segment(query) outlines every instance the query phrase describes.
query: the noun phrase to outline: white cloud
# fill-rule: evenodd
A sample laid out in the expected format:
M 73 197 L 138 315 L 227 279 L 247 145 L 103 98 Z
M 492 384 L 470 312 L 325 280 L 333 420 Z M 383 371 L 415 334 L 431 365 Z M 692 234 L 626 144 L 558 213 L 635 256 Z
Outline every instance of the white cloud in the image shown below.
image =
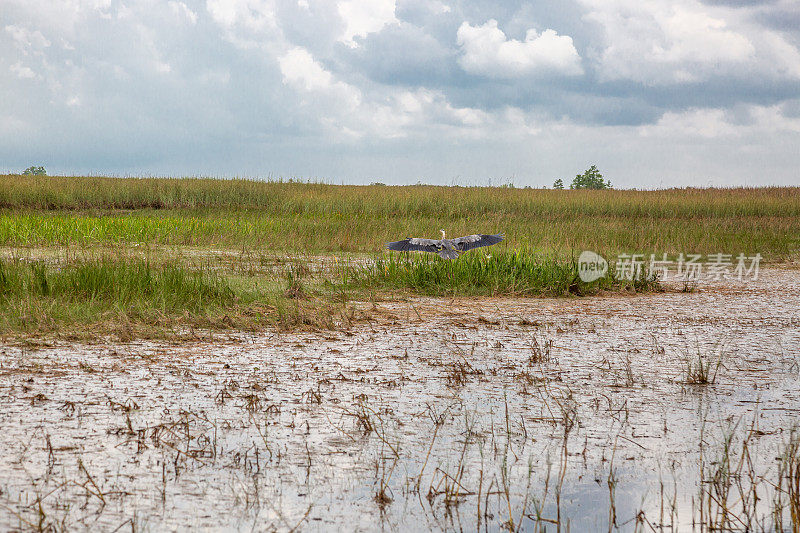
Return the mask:
M 37 77 L 33 70 L 28 67 L 21 64 L 21 62 L 17 62 L 9 67 L 9 70 L 18 77 L 22 79 L 32 79 Z
M 431 128 L 436 129 L 441 126 L 454 130 L 460 129 L 462 134 L 468 131 L 485 126 L 493 120 L 491 114 L 475 108 L 465 107 L 454 107 L 442 92 L 426 89 L 404 90 L 394 94 L 389 100 L 388 105 L 382 106 L 384 114 L 388 118 L 387 122 L 400 127 L 393 136 L 406 136 L 413 133 L 415 129 Z M 389 123 L 384 128 L 389 130 Z
M 418 138 L 436 132 L 436 136 L 473 137 L 496 133 L 498 122 L 491 114 L 476 108 L 453 107 L 442 92 L 425 89 L 408 90 L 388 88 L 366 97 L 359 88 L 337 79 L 316 60 L 308 50 L 300 47 L 294 47 L 279 57 L 278 61 L 284 84 L 300 92 L 313 94 L 312 98 L 304 98 L 297 112 L 307 114 L 310 120 L 318 122 L 333 142 L 351 142 L 366 138 L 383 139 Z
M 328 88 L 332 83 L 332 75 L 314 60 L 313 56 L 306 50 L 300 47 L 295 47 L 278 59 L 278 61 L 284 82 L 296 87 L 309 91 Z
M 35 26 L 49 34 L 49 32 L 65 32 L 71 34 L 76 31 L 76 27 L 97 16 L 108 18 L 112 0 L 3 0 L 2 4 L 4 17 L 14 9 L 22 9 L 32 14 L 26 25 Z
M 326 124 L 331 127 L 336 127 L 337 122 L 329 117 L 336 116 L 342 112 L 348 113 L 361 106 L 362 96 L 360 89 L 346 83 L 335 80 L 333 75 L 317 62 L 308 50 L 301 47 L 294 47 L 278 58 L 278 62 L 283 79 L 283 83 L 303 93 L 312 93 L 313 97 L 307 98 L 305 94 L 301 98 L 301 108 L 316 108 L 314 119 L 327 120 Z
M 639 134 L 645 137 L 653 137 L 706 138 L 716 138 L 735 134 L 737 130 L 735 126 L 727 122 L 724 109 L 696 109 L 680 112 L 665 112 L 656 124 L 639 127 Z
M 775 105 L 771 106 L 752 106 L 749 111 L 750 115 L 754 122 L 764 135 L 768 135 L 772 133 L 779 133 L 800 134 L 800 117 L 796 116 L 786 116 L 781 105 Z
M 370 33 L 378 32 L 386 25 L 398 22 L 395 15 L 396 0 L 343 0 L 338 5 L 339 14 L 345 22 L 346 26 L 340 40 L 349 46 L 355 48 L 358 44 L 354 41 L 354 37 L 365 37 Z
M 451 6 L 439 0 L 426 0 L 423 2 L 423 6 L 432 13 L 437 14 L 444 14 L 452 12 Z
M 192 10 L 182 1 L 170 0 L 168 4 L 172 10 L 179 19 L 184 19 L 188 21 L 193 25 L 197 23 L 198 18 L 196 13 Z
M 24 27 L 16 25 L 5 25 L 5 31 L 10 34 L 15 43 L 22 51 L 27 53 L 30 49 L 39 50 L 48 47 L 52 44 L 44 36 L 40 31 L 36 30 L 32 31 Z
M 596 56 L 602 80 L 629 79 L 648 85 L 700 82 L 722 75 L 745 76 L 759 72 L 773 77 L 780 72 L 797 77 L 800 73 L 800 56 L 796 49 L 775 32 L 751 24 L 734 9 L 704 5 L 694 0 L 678 0 L 671 2 L 652 0 L 580 0 L 589 8 L 585 18 L 601 25 L 605 35 L 604 47 Z
M 277 27 L 273 2 L 269 0 L 207 0 L 206 7 L 214 20 L 224 27 L 229 28 L 237 25 L 251 31 L 258 31 Z
M 245 50 L 251 50 L 258 49 L 274 57 L 276 51 L 286 49 L 275 11 L 275 0 L 206 0 L 206 9 L 216 23 L 222 28 L 224 39 L 239 48 Z
M 472 74 L 498 78 L 517 78 L 535 74 L 558 73 L 564 75 L 579 75 L 583 73 L 579 54 L 575 48 L 571 37 L 558 35 L 554 30 L 548 29 L 539 34 L 533 29 L 528 30 L 524 41 L 508 39 L 495 20 L 491 19 L 483 25 L 474 27 L 464 21 L 457 31 L 457 42 L 463 52 L 458 62 L 464 70 Z
M 666 111 L 655 124 L 640 126 L 637 132 L 643 137 L 654 137 L 689 140 L 696 139 L 716 139 L 767 136 L 780 132 L 791 134 L 800 133 L 800 117 L 788 117 L 784 115 L 780 105 L 770 106 L 750 105 L 745 106 L 736 113 L 722 108 L 695 108 L 678 112 Z
M 170 64 L 159 60 L 154 58 L 153 65 L 154 69 L 158 72 L 164 74 L 169 73 L 173 70 Z
M 783 36 L 776 32 L 770 31 L 766 31 L 759 35 L 759 47 L 761 50 L 762 60 L 759 66 L 766 66 L 767 71 L 770 78 L 787 78 L 800 79 L 800 52 L 798 48 L 789 43 Z M 760 70 L 760 67 L 754 67 L 755 70 Z
M 491 112 L 471 107 L 455 107 L 440 90 L 421 89 L 396 91 L 379 100 L 364 101 L 351 110 L 329 114 L 325 119 L 326 123 L 336 134 L 346 133 L 351 140 L 366 139 L 376 140 L 409 139 L 419 142 L 440 142 L 445 139 L 453 141 L 470 140 L 493 140 L 512 136 L 519 141 L 539 132 L 526 112 L 516 108 L 507 108 Z

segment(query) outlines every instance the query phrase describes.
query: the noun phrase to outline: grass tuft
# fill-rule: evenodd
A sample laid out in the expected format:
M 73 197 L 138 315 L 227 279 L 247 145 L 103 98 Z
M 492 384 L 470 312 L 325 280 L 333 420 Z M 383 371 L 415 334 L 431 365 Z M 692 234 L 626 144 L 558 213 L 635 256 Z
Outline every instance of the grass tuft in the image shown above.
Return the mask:
M 339 277 L 341 283 L 352 288 L 366 288 L 374 290 L 405 289 L 432 296 L 454 295 L 557 296 L 568 294 L 585 295 L 607 290 L 617 290 L 628 287 L 638 291 L 658 290 L 658 282 L 652 278 L 626 282 L 616 280 L 611 271 L 598 280 L 587 283 L 580 279 L 576 260 L 541 256 L 529 250 L 518 250 L 489 255 L 478 252 L 468 253 L 453 261 L 444 260 L 435 255 L 405 254 L 393 254 L 378 256 L 372 263 L 340 266 Z
M 49 297 L 75 301 L 86 300 L 102 301 L 123 306 L 146 302 L 150 306 L 163 310 L 185 310 L 198 311 L 210 306 L 223 306 L 231 303 L 235 298 L 234 293 L 225 280 L 211 273 L 190 271 L 178 265 L 160 265 L 157 269 L 145 260 L 129 260 L 121 261 L 105 259 L 68 264 L 59 269 L 50 268 L 43 262 L 24 263 L 19 261 L 8 262 L 0 259 L 0 294 L 6 298 Z
M 103 259 L 95 261 L 82 261 L 55 268 L 42 262 L 0 261 L 0 329 L 38 329 L 58 323 L 99 321 L 110 315 L 150 320 L 165 316 L 187 313 L 207 315 L 235 304 L 238 299 L 225 279 L 208 272 L 191 271 L 178 265 L 161 265 L 155 267 L 145 260 L 122 260 Z
M 723 364 L 724 352 L 723 347 L 721 343 L 717 343 L 712 352 L 707 353 L 702 350 L 699 345 L 696 347 L 695 354 L 687 354 L 684 358 L 684 363 L 685 383 L 695 385 L 713 385 L 716 381 L 718 373 Z

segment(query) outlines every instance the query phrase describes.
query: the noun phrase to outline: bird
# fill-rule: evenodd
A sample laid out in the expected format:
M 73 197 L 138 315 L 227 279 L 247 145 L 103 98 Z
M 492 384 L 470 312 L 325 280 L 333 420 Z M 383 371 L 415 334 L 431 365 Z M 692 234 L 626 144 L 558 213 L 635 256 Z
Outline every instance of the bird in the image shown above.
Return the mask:
M 437 253 L 441 257 L 445 259 L 455 259 L 459 257 L 460 253 L 479 247 L 490 246 L 501 242 L 504 238 L 504 234 L 486 235 L 488 234 L 477 234 L 469 235 L 453 239 L 447 239 L 445 230 L 441 228 L 442 239 L 438 240 L 421 238 L 407 238 L 403 240 L 387 243 L 387 248 L 391 250 L 405 252 L 406 251 L 421 251 Z

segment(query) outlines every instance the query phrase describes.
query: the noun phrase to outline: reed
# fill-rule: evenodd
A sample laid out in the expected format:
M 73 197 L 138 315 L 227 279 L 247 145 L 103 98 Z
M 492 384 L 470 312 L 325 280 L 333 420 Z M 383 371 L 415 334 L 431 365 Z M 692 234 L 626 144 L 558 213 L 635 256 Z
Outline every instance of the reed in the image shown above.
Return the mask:
M 569 256 L 586 248 L 610 257 L 620 253 L 760 254 L 768 261 L 796 260 L 800 244 L 800 188 L 771 188 L 569 191 L 508 188 L 409 186 L 346 186 L 312 183 L 201 179 L 151 179 L 84 177 L 30 177 L 0 175 L 0 246 L 126 245 L 141 244 L 259 249 L 280 252 L 349 253 L 375 253 L 388 241 L 409 236 L 437 236 L 441 227 L 451 235 L 505 232 L 507 246 Z
M 653 278 L 644 278 L 631 281 L 617 280 L 611 270 L 602 278 L 588 283 L 581 280 L 578 274 L 577 262 L 573 259 L 542 256 L 531 250 L 513 250 L 490 255 L 474 252 L 465 254 L 457 260 L 444 260 L 435 255 L 403 254 L 391 254 L 379 256 L 372 262 L 341 266 L 338 273 L 340 281 L 347 287 L 380 290 L 406 289 L 423 294 L 437 296 L 448 295 L 559 296 L 568 294 L 585 295 L 607 290 L 619 290 L 627 288 L 638 291 L 658 290 L 658 282 Z

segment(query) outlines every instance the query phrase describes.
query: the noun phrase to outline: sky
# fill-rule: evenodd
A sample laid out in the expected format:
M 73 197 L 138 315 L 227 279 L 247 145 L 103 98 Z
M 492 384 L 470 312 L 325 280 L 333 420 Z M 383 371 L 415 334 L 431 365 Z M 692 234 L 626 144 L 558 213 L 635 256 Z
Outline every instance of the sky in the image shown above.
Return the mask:
M 618 188 L 657 188 L 679 186 L 800 185 L 800 5 L 794 0 L 557 0 L 486 2 L 467 0 L 0 0 L 0 172 L 17 172 L 32 165 L 45 166 L 50 174 L 162 175 L 309 179 L 337 183 L 360 183 L 549 186 L 559 177 L 566 182 L 593 164 Z

